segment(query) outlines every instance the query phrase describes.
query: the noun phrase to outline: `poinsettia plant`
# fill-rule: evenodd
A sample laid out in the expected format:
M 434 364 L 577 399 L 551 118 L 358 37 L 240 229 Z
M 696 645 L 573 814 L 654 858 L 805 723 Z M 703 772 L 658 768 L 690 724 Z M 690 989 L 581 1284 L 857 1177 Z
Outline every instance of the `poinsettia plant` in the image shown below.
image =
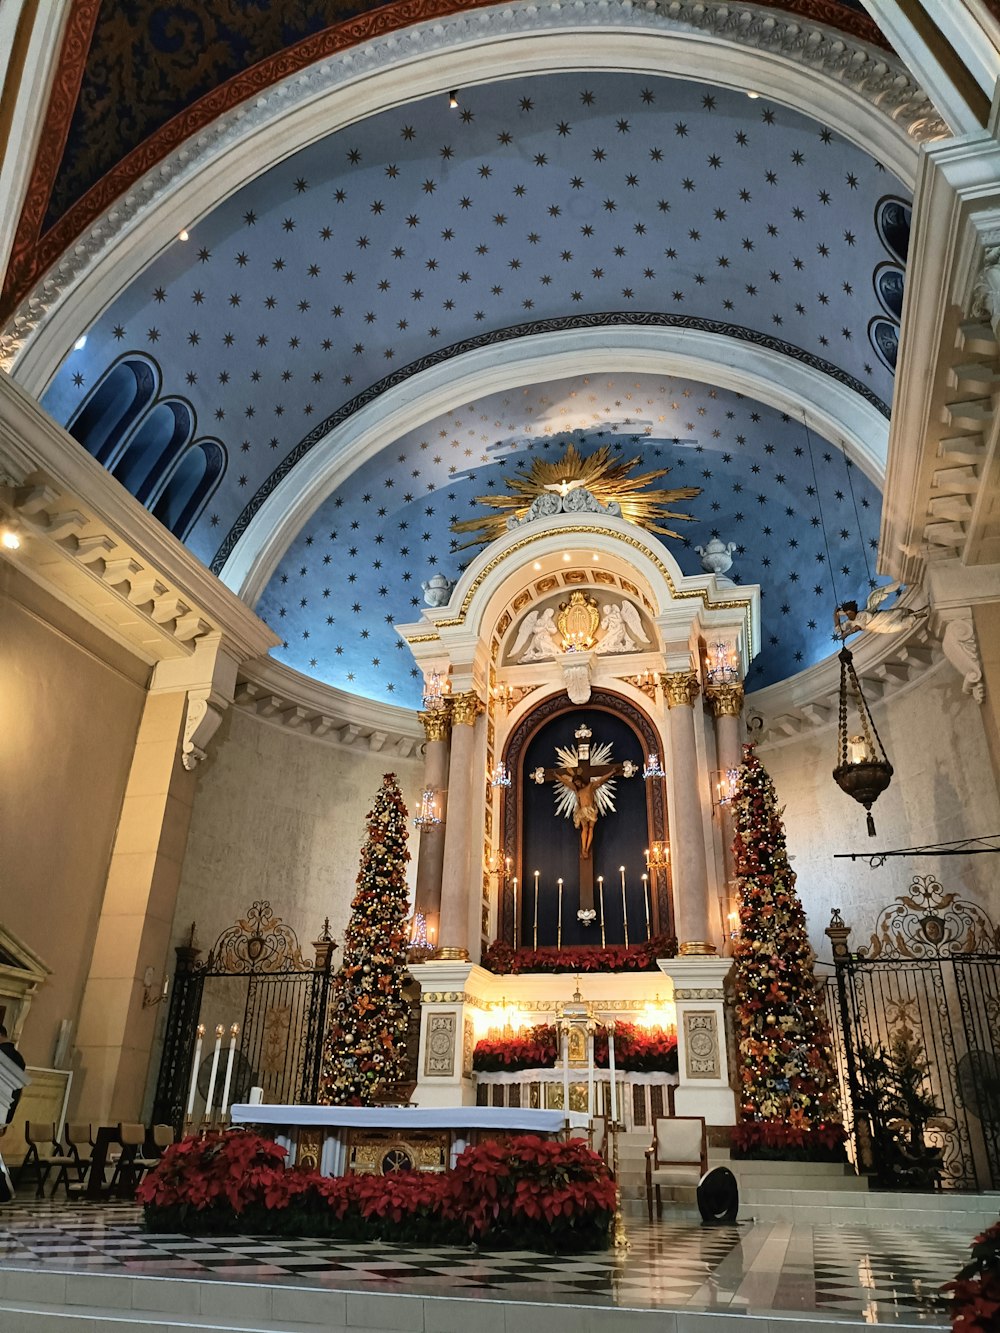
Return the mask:
M 676 956 L 677 940 L 669 936 L 657 936 L 636 945 L 584 946 L 560 948 L 514 949 L 503 941 L 496 941 L 483 952 L 481 967 L 496 974 L 657 971 L 656 959 Z
M 172 1145 L 137 1189 L 149 1230 L 208 1234 L 271 1234 L 441 1244 L 479 1242 L 567 1252 L 605 1246 L 615 1205 L 614 1186 L 603 1160 L 577 1139 L 564 1144 L 527 1135 L 465 1149 L 452 1171 L 437 1173 L 408 1171 L 332 1178 L 285 1166 L 285 1149 L 254 1133 L 228 1130 Z
M 486 1037 L 477 1042 L 473 1055 L 473 1068 L 478 1072 L 517 1072 L 529 1069 L 554 1068 L 559 1060 L 558 1036 L 554 1025 L 539 1025 L 506 1037 Z M 658 1028 L 647 1029 L 631 1023 L 618 1022 L 615 1031 L 616 1068 L 624 1072 L 653 1072 L 676 1073 L 678 1067 L 676 1034 L 672 1029 Z M 595 1066 L 602 1069 L 609 1068 L 609 1045 L 607 1028 L 599 1027 L 594 1036 Z
M 771 1120 L 752 1121 L 748 1120 L 737 1125 L 732 1129 L 731 1148 L 733 1157 L 739 1159 L 823 1161 L 844 1161 L 846 1135 L 842 1123 Z
M 1000 1220 L 977 1237 L 972 1241 L 972 1257 L 952 1281 L 945 1284 L 941 1289 L 951 1295 L 950 1313 L 955 1333 L 994 1333 L 1000 1325 Z

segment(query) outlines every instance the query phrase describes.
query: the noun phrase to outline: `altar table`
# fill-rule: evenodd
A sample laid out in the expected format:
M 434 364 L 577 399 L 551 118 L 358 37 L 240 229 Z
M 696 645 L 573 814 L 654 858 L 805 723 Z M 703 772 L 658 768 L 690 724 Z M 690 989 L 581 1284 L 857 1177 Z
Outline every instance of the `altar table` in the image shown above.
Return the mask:
M 288 1149 L 290 1166 L 297 1163 L 317 1169 L 324 1175 L 379 1174 L 406 1169 L 440 1171 L 454 1165 L 456 1157 L 472 1142 L 528 1132 L 548 1138 L 564 1131 L 567 1119 L 562 1111 L 472 1106 L 440 1107 L 372 1107 L 259 1105 L 237 1104 L 231 1107 L 231 1123 L 269 1127 L 278 1142 Z M 590 1121 L 586 1114 L 572 1111 L 568 1117 L 570 1129 L 588 1129 Z

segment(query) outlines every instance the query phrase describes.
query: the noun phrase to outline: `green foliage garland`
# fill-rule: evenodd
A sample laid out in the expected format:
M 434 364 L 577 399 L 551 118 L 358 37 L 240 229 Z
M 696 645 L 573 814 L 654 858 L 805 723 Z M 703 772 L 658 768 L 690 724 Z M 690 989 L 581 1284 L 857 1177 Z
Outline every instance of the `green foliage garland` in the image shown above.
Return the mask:
M 331 1105 L 370 1105 L 384 1097 L 402 1077 L 407 1011 L 403 990 L 407 958 L 407 888 L 404 869 L 411 856 L 407 848 L 407 812 L 394 774 L 386 774 L 367 819 L 367 830 L 341 967 L 333 980 L 320 1100 Z
M 762 1135 L 777 1124 L 824 1131 L 840 1122 L 836 1075 L 833 1067 L 830 1036 L 813 970 L 814 957 L 809 943 L 804 912 L 795 889 L 795 875 L 789 866 L 782 820 L 772 780 L 760 762 L 752 745 L 746 745 L 733 806 L 735 830 L 734 851 L 738 879 L 740 934 L 735 949 L 736 1012 L 740 1059 L 742 1121 L 759 1124 Z

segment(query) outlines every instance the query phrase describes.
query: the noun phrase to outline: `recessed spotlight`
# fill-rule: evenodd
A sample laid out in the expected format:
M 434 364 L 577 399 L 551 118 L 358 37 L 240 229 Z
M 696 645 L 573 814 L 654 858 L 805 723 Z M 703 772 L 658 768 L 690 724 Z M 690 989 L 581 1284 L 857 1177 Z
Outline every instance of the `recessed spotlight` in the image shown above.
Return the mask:
M 450 109 L 457 109 L 459 105 L 458 94 L 457 90 L 452 90 L 449 94 L 449 100 L 448 104 Z
M 571 558 L 570 553 L 566 552 L 563 555 L 563 562 L 569 562 Z
M 542 564 L 536 560 L 533 565 L 534 570 L 540 572 L 542 569 Z
M 593 561 L 595 562 L 599 561 L 599 557 L 600 558 L 598 553 L 593 553 L 592 558 Z
M 182 229 L 178 235 L 178 239 L 183 242 L 186 242 L 189 238 L 189 233 L 186 229 Z
M 9 551 L 15 551 L 21 548 L 21 540 L 17 532 L 13 528 L 5 527 L 0 532 L 0 546 Z
M 758 99 L 760 95 L 758 92 L 748 90 L 746 95 L 752 100 Z
M 83 350 L 87 342 L 87 335 L 83 334 L 75 341 L 73 346 L 76 351 Z

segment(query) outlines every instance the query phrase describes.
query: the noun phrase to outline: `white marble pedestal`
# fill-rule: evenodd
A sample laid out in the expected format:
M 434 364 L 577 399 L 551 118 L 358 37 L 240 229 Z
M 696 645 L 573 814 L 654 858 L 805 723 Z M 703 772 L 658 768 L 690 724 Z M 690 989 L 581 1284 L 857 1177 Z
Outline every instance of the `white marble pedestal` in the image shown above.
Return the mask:
M 731 1086 L 725 1020 L 723 985 L 732 964 L 731 959 L 707 954 L 656 960 L 660 969 L 673 983 L 677 1020 L 679 1080 L 674 1099 L 675 1115 L 702 1115 L 708 1125 L 734 1125 L 736 1121 L 736 1099 Z

